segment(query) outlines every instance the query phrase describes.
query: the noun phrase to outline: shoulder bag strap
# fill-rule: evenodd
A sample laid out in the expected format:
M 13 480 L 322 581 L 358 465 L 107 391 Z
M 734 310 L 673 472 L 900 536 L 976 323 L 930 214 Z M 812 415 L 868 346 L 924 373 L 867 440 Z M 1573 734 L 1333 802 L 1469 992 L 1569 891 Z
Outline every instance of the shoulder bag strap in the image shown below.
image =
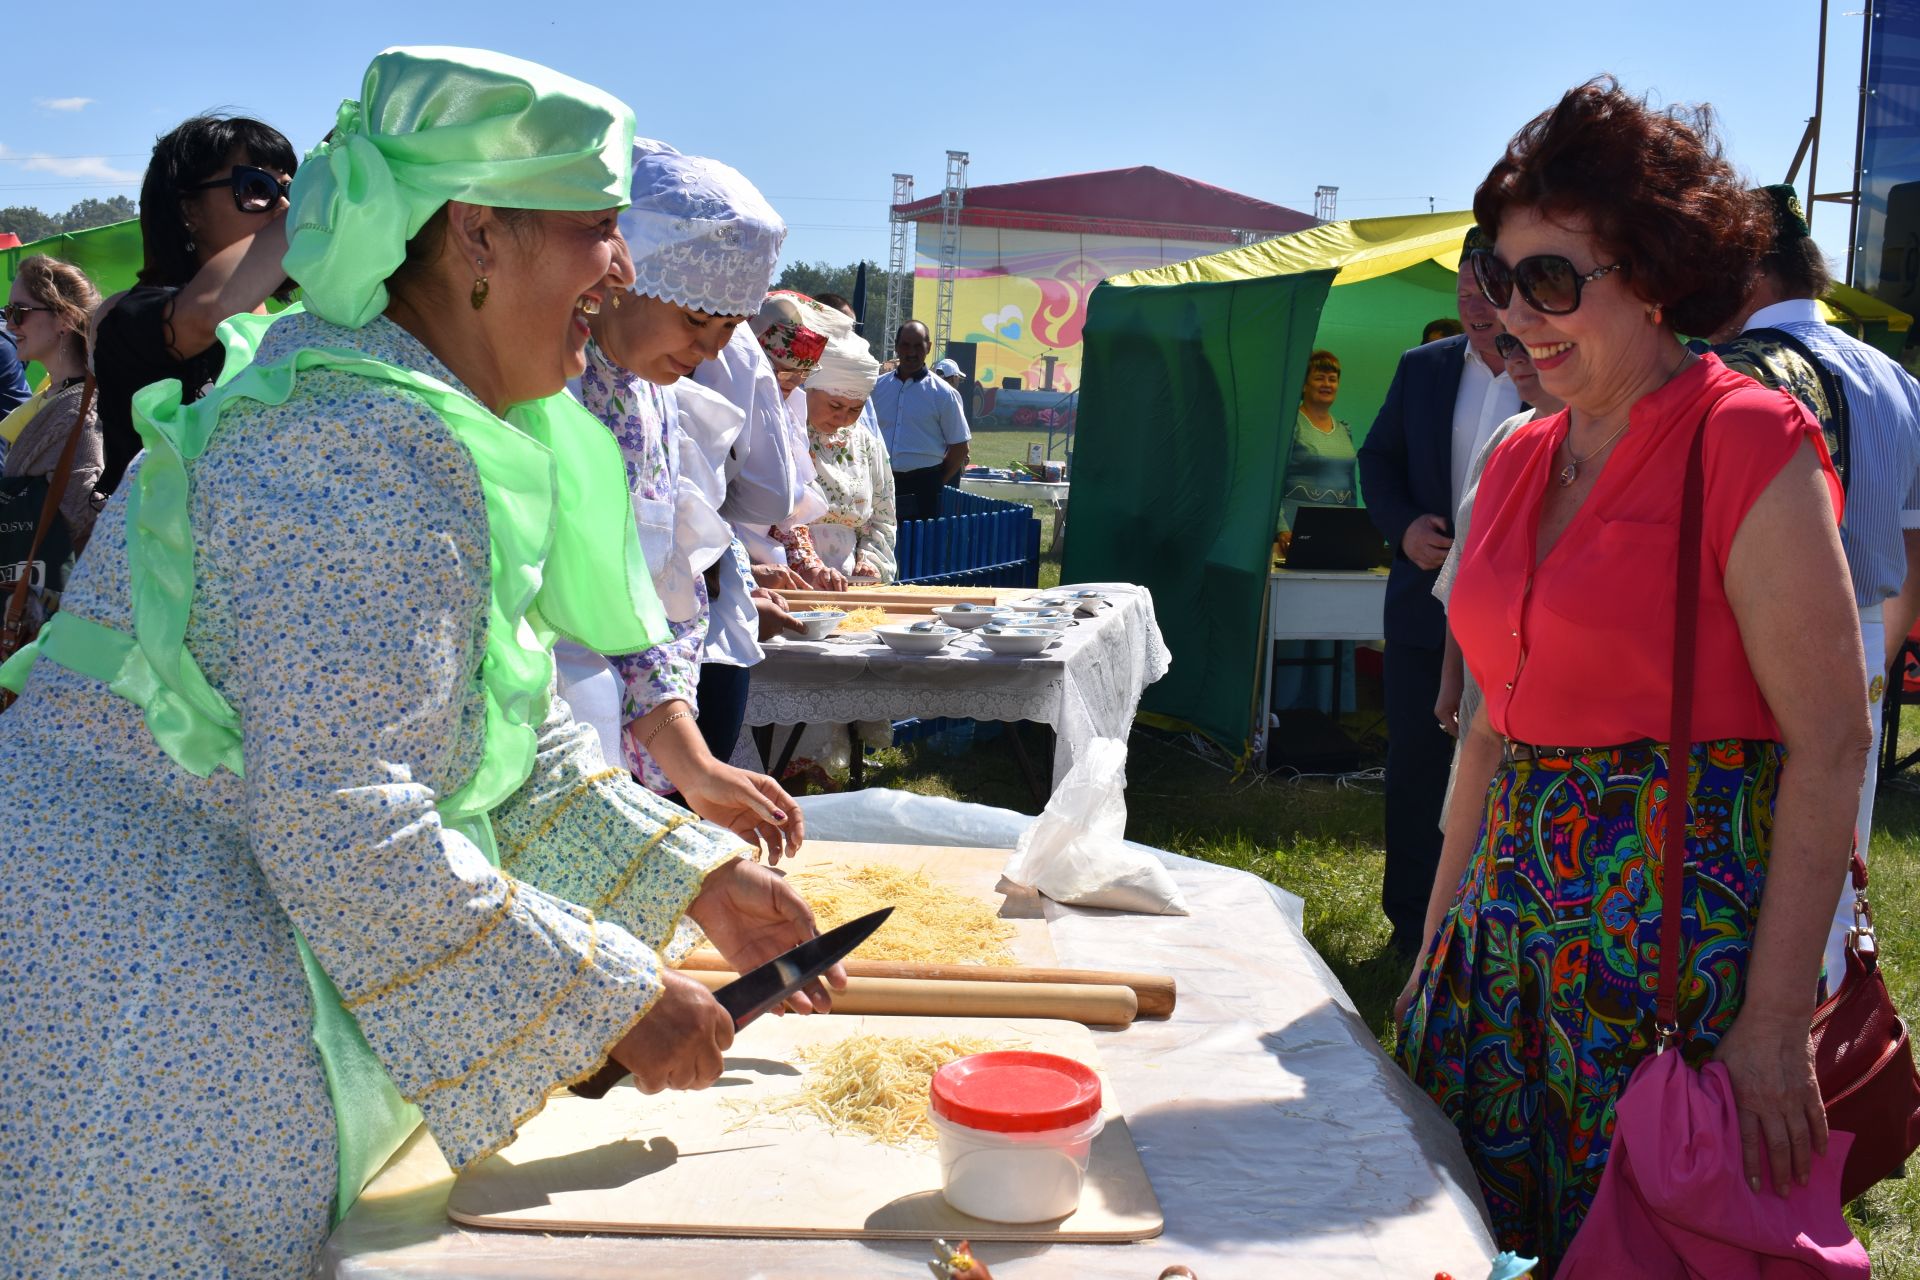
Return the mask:
M 1692 704 L 1703 536 L 1705 416 L 1711 416 L 1712 404 L 1694 431 L 1687 460 L 1679 525 L 1673 671 L 1664 831 L 1662 846 L 1660 951 L 1656 1011 L 1657 1052 L 1664 1052 L 1679 1035 L 1677 1000 L 1679 955 L 1681 948 L 1681 907 L 1691 786 Z
M 31 585 L 31 566 L 38 556 L 53 519 L 57 516 L 71 477 L 73 460 L 95 400 L 96 382 L 90 371 L 86 376 L 78 414 L 60 455 L 44 499 L 25 566 L 9 597 L 5 612 L 5 627 L 9 634 L 17 630 L 24 615 Z

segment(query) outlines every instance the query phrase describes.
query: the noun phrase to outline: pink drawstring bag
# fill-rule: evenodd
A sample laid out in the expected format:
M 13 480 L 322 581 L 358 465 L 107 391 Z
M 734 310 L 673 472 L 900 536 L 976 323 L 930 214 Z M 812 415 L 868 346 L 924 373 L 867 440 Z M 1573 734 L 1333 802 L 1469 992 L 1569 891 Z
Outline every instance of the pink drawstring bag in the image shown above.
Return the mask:
M 1839 1187 L 1851 1134 L 1831 1132 L 1827 1154 L 1814 1157 L 1808 1186 L 1792 1185 L 1784 1200 L 1773 1191 L 1763 1151 L 1762 1192 L 1752 1192 L 1744 1177 L 1739 1123 L 1730 1078 L 1723 1064 L 1710 1063 L 1696 1073 L 1674 1051 L 1649 1057 L 1635 1071 L 1617 1104 L 1616 1125 L 1608 1163 L 1588 1214 L 1557 1272 L 1558 1280 L 1867 1280 L 1870 1259 L 1842 1216 Z

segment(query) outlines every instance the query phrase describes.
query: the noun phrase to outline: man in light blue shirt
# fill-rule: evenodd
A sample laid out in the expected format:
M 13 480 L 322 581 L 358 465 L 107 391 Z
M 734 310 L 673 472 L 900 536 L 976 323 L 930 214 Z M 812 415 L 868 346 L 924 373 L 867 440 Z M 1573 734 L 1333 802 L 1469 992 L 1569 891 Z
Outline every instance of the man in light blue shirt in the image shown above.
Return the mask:
M 932 341 L 925 325 L 918 321 L 907 321 L 895 337 L 896 369 L 879 379 L 870 398 L 893 469 L 899 520 L 930 519 L 939 516 L 941 489 L 956 478 L 968 462 L 970 434 L 958 393 L 926 367 Z
M 1757 192 L 1772 204 L 1776 237 L 1743 307 L 1722 334 L 1738 334 L 1720 349 L 1729 366 L 1797 394 L 1827 430 L 1846 492 L 1840 535 L 1847 559 L 1867 658 L 1875 741 L 1856 821 L 1857 848 L 1866 858 L 1880 750 L 1880 705 L 1887 657 L 1914 622 L 1912 614 L 1898 606 L 1920 550 L 1920 472 L 1920 385 L 1887 355 L 1822 320 L 1817 301 L 1833 283 L 1824 256 L 1813 240 L 1793 188 L 1781 185 Z M 1843 977 L 1846 930 L 1853 924 L 1853 893 L 1843 892 L 1825 953 L 1830 991 Z M 1806 377 L 1800 371 L 1809 360 L 1814 367 Z

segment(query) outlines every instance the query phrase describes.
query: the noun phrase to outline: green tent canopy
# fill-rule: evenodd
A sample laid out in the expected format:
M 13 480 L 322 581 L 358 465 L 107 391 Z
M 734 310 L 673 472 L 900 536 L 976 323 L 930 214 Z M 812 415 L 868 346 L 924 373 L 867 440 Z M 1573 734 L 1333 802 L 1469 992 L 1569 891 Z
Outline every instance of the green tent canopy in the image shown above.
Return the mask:
M 1344 372 L 1334 416 L 1349 423 L 1356 444 L 1365 439 L 1403 352 L 1418 343 L 1428 321 L 1455 315 L 1456 263 L 1472 215 L 1465 211 L 1334 223 L 1169 266 L 1112 277 L 1095 288 L 1089 303 L 1074 467 L 1071 530 L 1062 573 L 1065 581 L 1130 581 L 1149 587 L 1174 660 L 1166 677 L 1147 689 L 1140 708 L 1149 719 L 1198 731 L 1245 759 L 1259 724 L 1262 616 L 1298 400 L 1310 351 L 1323 347 L 1338 356 Z M 1897 355 L 1911 318 L 1838 284 L 1825 300 L 1830 320 Z
M 1146 691 L 1142 712 L 1190 728 L 1243 756 L 1254 736 L 1262 619 L 1284 478 L 1308 356 L 1317 347 L 1334 351 L 1344 370 L 1335 416 L 1349 423 L 1357 444 L 1372 423 L 1402 352 L 1417 344 L 1428 321 L 1454 315 L 1455 263 L 1471 214 L 1452 213 L 1339 222 L 1174 265 L 1111 278 L 1096 288 L 1089 303 L 1073 482 L 1072 514 L 1063 581 L 1132 581 L 1149 587 L 1174 660 L 1168 674 Z
M 58 235 L 0 251 L 0 283 L 10 286 L 22 258 L 42 254 L 61 259 L 82 268 L 104 296 L 131 288 L 143 261 L 139 220 L 131 219 L 83 231 Z

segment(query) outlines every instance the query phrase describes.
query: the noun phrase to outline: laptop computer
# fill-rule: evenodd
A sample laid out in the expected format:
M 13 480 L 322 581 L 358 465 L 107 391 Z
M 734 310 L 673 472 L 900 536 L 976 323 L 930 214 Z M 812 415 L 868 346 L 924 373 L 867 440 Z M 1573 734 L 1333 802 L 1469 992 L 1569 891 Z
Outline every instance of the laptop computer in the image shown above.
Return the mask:
M 1363 508 L 1303 506 L 1296 511 L 1285 567 L 1297 571 L 1364 571 L 1390 564 L 1390 550 Z

